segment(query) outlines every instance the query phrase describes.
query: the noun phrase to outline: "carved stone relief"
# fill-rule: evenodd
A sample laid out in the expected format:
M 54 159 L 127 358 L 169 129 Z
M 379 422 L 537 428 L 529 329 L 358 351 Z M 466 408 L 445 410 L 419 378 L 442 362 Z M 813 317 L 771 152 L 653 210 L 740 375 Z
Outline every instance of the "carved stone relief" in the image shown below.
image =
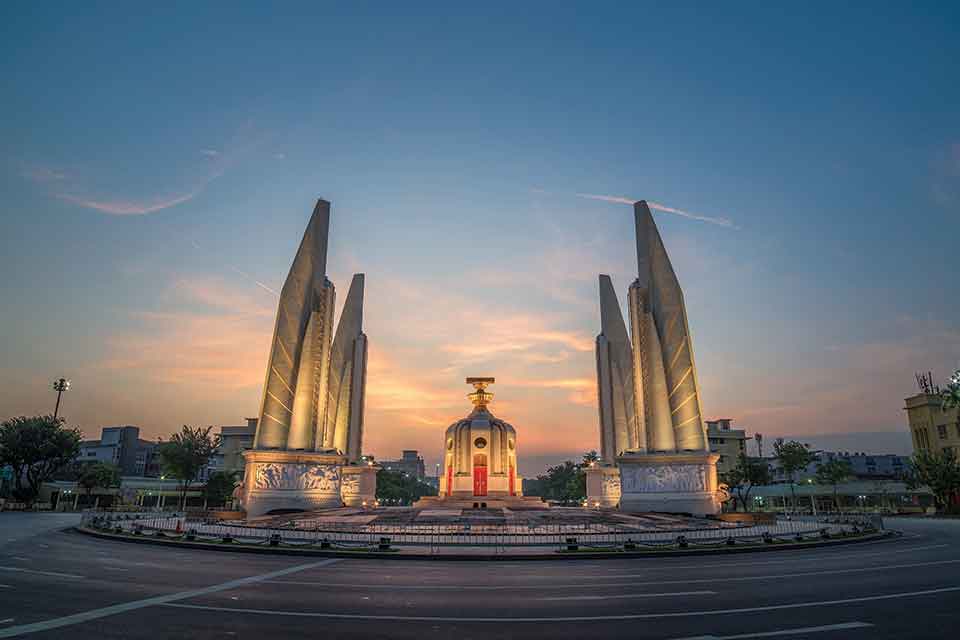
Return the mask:
M 706 475 L 706 466 L 697 464 L 687 464 L 683 465 L 657 465 L 643 466 L 625 465 L 621 466 L 622 487 L 624 492 L 635 493 L 694 492 L 702 492 L 707 491 Z
M 307 491 L 316 491 L 326 493 L 339 493 L 340 471 L 336 465 L 319 465 L 303 463 L 261 463 L 256 466 L 254 477 L 254 489 Z

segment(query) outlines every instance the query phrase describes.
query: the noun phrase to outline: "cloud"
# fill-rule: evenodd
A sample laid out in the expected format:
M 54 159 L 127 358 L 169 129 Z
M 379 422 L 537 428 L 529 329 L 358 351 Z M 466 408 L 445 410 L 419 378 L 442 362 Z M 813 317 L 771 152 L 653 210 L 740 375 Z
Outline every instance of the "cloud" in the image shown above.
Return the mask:
M 109 176 L 84 176 L 75 176 L 71 179 L 61 172 L 40 166 L 26 168 L 20 173 L 35 182 L 46 185 L 53 197 L 81 207 L 112 215 L 146 215 L 187 203 L 201 194 L 208 185 L 223 175 L 231 166 L 250 153 L 260 143 L 256 136 L 250 134 L 251 123 L 247 123 L 226 142 L 223 149 L 205 148 L 198 150 L 203 160 L 198 160 L 193 150 L 173 167 L 184 179 L 178 180 L 181 184 L 159 191 L 165 195 L 140 196 L 118 195 L 111 193 L 104 194 L 105 189 L 92 187 L 92 183 L 116 181 Z
M 253 393 L 263 383 L 263 369 L 272 333 L 273 310 L 218 278 L 190 276 L 177 280 L 161 293 L 162 309 L 136 311 L 131 314 L 135 329 L 127 332 L 111 335 L 107 340 L 107 358 L 100 364 L 105 369 L 126 371 L 126 376 L 143 377 L 150 381 L 180 388 L 187 394 L 210 394 L 216 391 L 247 389 Z
M 24 166 L 21 170 L 21 175 L 26 178 L 35 182 L 44 184 L 63 180 L 67 177 L 64 172 L 45 166 Z
M 196 190 L 187 193 L 146 201 L 120 200 L 94 200 L 68 194 L 56 194 L 59 199 L 87 208 L 114 215 L 144 215 L 172 207 L 190 201 L 198 194 L 200 190 Z
M 960 199 L 960 141 L 949 144 L 936 155 L 933 165 L 932 194 L 935 201 L 942 206 L 954 206 Z
M 652 209 L 681 216 L 686 218 L 705 222 L 731 228 L 737 228 L 730 218 L 720 217 L 713 217 L 701 215 L 670 207 L 651 201 L 647 201 L 647 205 Z M 632 205 L 640 199 L 603 195 L 580 193 L 574 194 L 578 197 L 622 204 L 627 204 Z
M 521 387 L 528 387 L 544 389 L 558 389 L 571 392 L 567 395 L 567 401 L 577 405 L 593 407 L 597 407 L 597 384 L 595 379 L 582 377 L 581 378 L 539 379 L 509 379 L 509 384 Z

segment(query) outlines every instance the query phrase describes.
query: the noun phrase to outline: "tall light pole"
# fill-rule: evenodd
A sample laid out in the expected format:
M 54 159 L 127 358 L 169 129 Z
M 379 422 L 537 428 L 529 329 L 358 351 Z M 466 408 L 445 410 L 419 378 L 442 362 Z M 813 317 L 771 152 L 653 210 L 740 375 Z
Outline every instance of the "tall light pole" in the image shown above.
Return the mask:
M 60 403 L 63 392 L 68 391 L 71 385 L 71 381 L 62 377 L 53 382 L 52 387 L 57 393 L 57 398 L 54 415 L 55 420 L 58 416 Z
M 757 444 L 758 452 L 758 457 L 762 459 L 763 455 L 762 454 L 762 445 L 763 437 L 761 433 L 756 433 L 754 437 Z

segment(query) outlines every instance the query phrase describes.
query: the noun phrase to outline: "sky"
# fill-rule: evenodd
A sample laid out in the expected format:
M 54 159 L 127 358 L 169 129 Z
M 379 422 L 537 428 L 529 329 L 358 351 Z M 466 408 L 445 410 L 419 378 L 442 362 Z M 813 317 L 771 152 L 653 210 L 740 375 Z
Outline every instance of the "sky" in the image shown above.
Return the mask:
M 942 382 L 960 363 L 960 297 L 956 296 L 960 193 L 960 6 L 952 3 L 676 3 L 315 3 L 163 3 L 8 3 L 0 7 L 0 225 L 0 416 L 52 412 L 54 376 L 73 379 L 61 413 L 91 438 L 105 425 L 136 424 L 147 438 L 166 437 L 184 424 L 240 424 L 258 411 L 279 291 L 317 197 L 333 202 L 328 270 L 342 304 L 352 273 L 366 273 L 365 329 L 370 345 L 364 449 L 382 459 L 418 448 L 430 467 L 439 460 L 444 427 L 470 410 L 464 376 L 495 376 L 493 413 L 516 425 L 522 474 L 599 447 L 594 341 L 599 329 L 597 274 L 610 274 L 623 303 L 637 268 L 629 199 L 656 201 L 655 218 L 684 290 L 706 418 L 729 417 L 749 432 L 874 453 L 910 451 L 902 399 L 916 392 L 915 372 L 930 370 Z

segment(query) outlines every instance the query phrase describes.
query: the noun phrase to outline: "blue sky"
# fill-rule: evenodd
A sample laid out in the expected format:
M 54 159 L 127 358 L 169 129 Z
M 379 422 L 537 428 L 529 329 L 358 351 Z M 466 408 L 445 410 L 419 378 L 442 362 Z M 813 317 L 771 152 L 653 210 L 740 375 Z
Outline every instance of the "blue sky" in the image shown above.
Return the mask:
M 92 436 L 105 424 L 138 423 L 150 437 L 166 435 L 183 423 L 234 424 L 257 410 L 276 297 L 316 196 L 334 203 L 329 271 L 343 298 L 351 272 L 368 273 L 366 331 L 372 344 L 366 447 L 383 458 L 411 446 L 437 456 L 443 426 L 466 411 L 464 375 L 497 375 L 495 412 L 516 424 L 530 460 L 550 460 L 597 446 L 592 340 L 599 328 L 596 274 L 610 273 L 623 296 L 635 270 L 630 207 L 577 194 L 646 199 L 707 217 L 731 219 L 731 227 L 659 212 L 656 219 L 684 288 L 707 417 L 728 417 L 767 436 L 866 433 L 857 449 L 906 447 L 881 433 L 905 433 L 902 399 L 914 391 L 913 371 L 931 369 L 942 378 L 960 363 L 960 303 L 954 294 L 960 207 L 960 10 L 946 3 L 681 6 L 533 3 L 473 6 L 291 3 L 278 7 L 183 3 L 164 7 L 9 3 L 0 8 L 0 245 L 7 265 L 0 283 L 0 414 L 49 411 L 48 379 L 63 373 L 75 378 L 67 416 Z

